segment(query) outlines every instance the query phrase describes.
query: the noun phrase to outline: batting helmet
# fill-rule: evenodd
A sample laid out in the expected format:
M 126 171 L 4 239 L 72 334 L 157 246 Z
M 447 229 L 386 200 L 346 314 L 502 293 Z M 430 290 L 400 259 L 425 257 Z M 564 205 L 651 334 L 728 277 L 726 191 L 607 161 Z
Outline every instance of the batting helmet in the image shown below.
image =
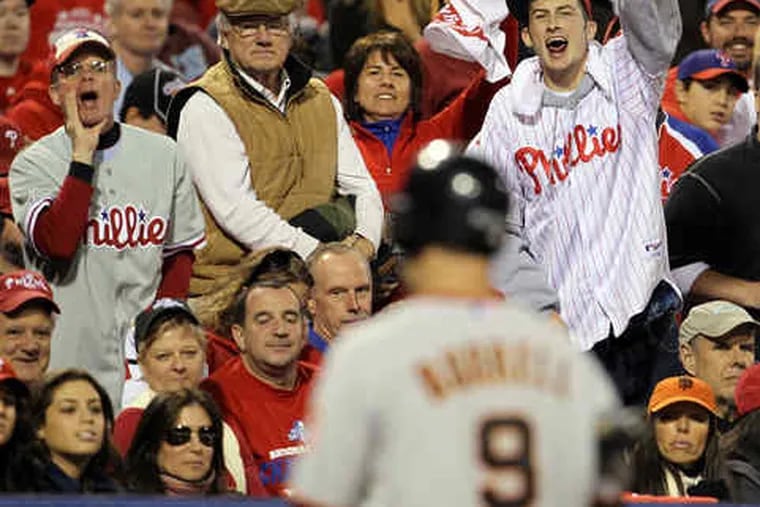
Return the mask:
M 445 141 L 436 140 L 422 150 L 412 171 L 404 191 L 396 197 L 393 208 L 395 213 L 394 230 L 397 243 L 409 253 L 413 254 L 428 245 L 435 244 L 467 252 L 488 255 L 496 251 L 501 244 L 504 234 L 508 200 L 502 181 L 492 167 L 478 160 L 460 154 L 455 146 Z

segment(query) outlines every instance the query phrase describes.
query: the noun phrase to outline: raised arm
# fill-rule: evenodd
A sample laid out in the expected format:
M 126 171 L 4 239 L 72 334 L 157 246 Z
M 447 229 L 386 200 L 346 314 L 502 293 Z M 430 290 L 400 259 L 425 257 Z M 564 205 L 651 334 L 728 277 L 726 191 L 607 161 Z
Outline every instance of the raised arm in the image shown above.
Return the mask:
M 618 12 L 629 49 L 634 58 L 645 71 L 653 77 L 665 73 L 669 67 L 682 33 L 682 25 L 678 0 L 612 0 Z

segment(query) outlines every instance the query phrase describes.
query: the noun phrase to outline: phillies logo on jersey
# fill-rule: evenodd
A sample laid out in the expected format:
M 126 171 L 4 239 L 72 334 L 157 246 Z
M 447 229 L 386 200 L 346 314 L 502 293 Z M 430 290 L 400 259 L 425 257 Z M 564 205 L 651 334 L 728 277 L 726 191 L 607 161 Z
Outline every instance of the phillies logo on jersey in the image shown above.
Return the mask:
M 541 173 L 551 186 L 567 179 L 571 172 L 577 165 L 589 163 L 595 158 L 602 158 L 619 150 L 621 143 L 621 128 L 619 124 L 615 127 L 607 127 L 601 130 L 595 126 L 576 125 L 566 137 L 563 145 L 556 147 L 549 156 L 541 149 L 529 146 L 522 147 L 516 150 L 514 157 L 518 167 L 530 177 L 534 185 L 534 191 L 537 196 L 543 192 Z
M 101 209 L 97 215 L 89 220 L 86 232 L 86 243 L 98 247 L 109 247 L 118 250 L 129 248 L 163 246 L 168 227 L 167 220 L 160 216 L 150 216 L 149 211 L 144 208 L 129 204 L 125 206 L 113 206 Z

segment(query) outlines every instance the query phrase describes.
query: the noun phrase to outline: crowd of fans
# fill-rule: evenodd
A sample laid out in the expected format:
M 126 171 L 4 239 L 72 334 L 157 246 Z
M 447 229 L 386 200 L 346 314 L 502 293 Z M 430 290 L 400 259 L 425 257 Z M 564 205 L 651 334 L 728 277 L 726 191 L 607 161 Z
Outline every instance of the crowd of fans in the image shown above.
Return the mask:
M 518 301 L 565 325 L 575 346 L 603 364 L 625 404 L 638 407 L 643 429 L 624 451 L 631 476 L 620 479 L 632 502 L 656 496 L 704 496 L 749 503 L 760 502 L 760 369 L 755 364 L 760 312 L 760 222 L 755 215 L 754 164 L 760 162 L 757 91 L 760 86 L 760 0 L 683 0 L 680 15 L 675 0 L 628 1 L 620 11 L 609 0 L 506 0 L 510 15 L 477 30 L 435 13 L 461 4 L 423 0 L 0 0 L 0 490 L 14 492 L 290 495 L 289 468 L 308 448 L 307 406 L 322 363 L 341 331 L 404 299 L 413 280 L 403 280 L 404 251 L 398 246 L 394 210 L 421 147 L 438 138 L 456 141 L 501 170 L 514 208 L 504 219 L 508 245 L 493 258 L 492 295 Z M 514 73 L 497 79 L 479 61 L 431 45 L 423 31 L 433 19 L 449 21 L 459 35 L 500 33 L 501 46 L 494 46 Z

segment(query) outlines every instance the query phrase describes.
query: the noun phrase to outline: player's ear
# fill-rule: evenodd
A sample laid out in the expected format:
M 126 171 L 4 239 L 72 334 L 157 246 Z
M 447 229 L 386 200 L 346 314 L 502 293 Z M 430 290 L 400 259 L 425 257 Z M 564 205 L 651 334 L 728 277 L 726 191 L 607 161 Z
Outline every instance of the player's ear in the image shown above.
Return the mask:
M 527 47 L 533 49 L 534 45 L 527 25 L 521 29 L 521 37 L 522 41 L 525 45 Z
M 679 355 L 682 365 L 688 374 L 695 375 L 696 371 L 696 360 L 695 353 L 691 344 L 681 344 L 679 347 Z
M 234 340 L 236 344 L 241 352 L 245 352 L 246 348 L 245 345 L 245 341 L 243 332 L 243 328 L 238 324 L 233 324 L 231 327 L 231 333 Z

